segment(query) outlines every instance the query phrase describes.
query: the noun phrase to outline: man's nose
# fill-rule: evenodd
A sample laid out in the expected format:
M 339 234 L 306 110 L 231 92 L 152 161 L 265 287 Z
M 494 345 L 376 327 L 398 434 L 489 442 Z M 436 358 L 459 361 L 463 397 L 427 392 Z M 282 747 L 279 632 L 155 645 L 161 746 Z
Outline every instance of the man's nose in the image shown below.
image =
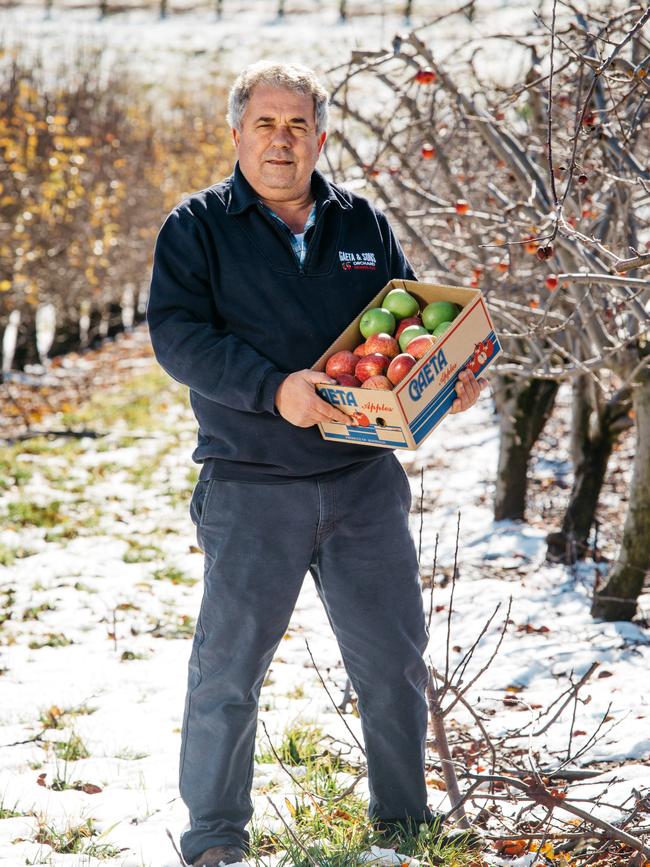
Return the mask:
M 273 143 L 286 147 L 291 146 L 293 138 L 290 130 L 288 126 L 283 124 L 279 124 L 274 128 Z

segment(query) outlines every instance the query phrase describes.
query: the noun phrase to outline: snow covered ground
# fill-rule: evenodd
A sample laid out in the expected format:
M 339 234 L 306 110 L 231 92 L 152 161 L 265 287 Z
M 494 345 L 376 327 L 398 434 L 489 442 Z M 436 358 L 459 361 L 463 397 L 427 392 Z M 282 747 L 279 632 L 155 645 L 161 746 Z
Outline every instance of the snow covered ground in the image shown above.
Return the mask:
M 526 56 L 514 43 L 509 45 L 509 64 L 503 65 L 503 41 L 492 46 L 481 39 L 488 32 L 511 33 L 534 22 L 532 6 L 520 0 L 477 0 L 474 21 L 456 14 L 432 28 L 426 25 L 434 18 L 458 8 L 460 4 L 447 0 L 420 0 L 414 3 L 414 13 L 409 26 L 397 10 L 404 5 L 397 2 L 366 4 L 357 15 L 354 1 L 348 3 L 350 18 L 342 23 L 338 16 L 338 2 L 308 3 L 300 14 L 288 14 L 279 21 L 276 0 L 256 0 L 252 2 L 224 2 L 224 17 L 219 21 L 211 8 L 159 18 L 154 3 L 151 9 L 115 14 L 104 20 L 98 19 L 97 8 L 55 1 L 49 17 L 39 5 L 22 5 L 0 9 L 0 33 L 6 47 L 18 44 L 23 51 L 31 50 L 54 76 L 60 76 L 62 64 L 90 46 L 103 48 L 102 63 L 129 70 L 162 94 L 178 87 L 206 87 L 215 81 L 230 81 L 245 64 L 262 58 L 291 60 L 309 65 L 321 73 L 348 62 L 351 49 L 376 50 L 389 49 L 394 35 L 414 27 L 431 45 L 440 59 L 449 59 L 454 66 L 460 66 L 471 51 L 481 48 L 474 60 L 503 81 L 518 72 L 517 60 Z M 472 38 L 476 42 L 463 54 L 458 51 L 459 44 Z
M 178 863 L 165 829 L 177 836 L 187 820 L 176 787 L 177 760 L 189 641 L 201 594 L 202 561 L 187 510 L 194 478 L 190 459 L 195 427 L 180 386 L 168 384 L 156 396 L 151 421 L 141 430 L 114 423 L 107 437 L 25 445 L 16 452 L 14 467 L 22 476 L 21 488 L 4 491 L 0 550 L 19 555 L 0 572 L 0 792 L 0 862 L 4 864 L 94 864 L 88 855 L 54 854 L 46 843 L 33 841 L 44 822 L 55 830 L 92 821 L 94 845 L 116 847 L 106 863 L 167 867 Z M 444 668 L 450 580 L 458 513 L 461 509 L 460 562 L 451 623 L 451 666 L 475 642 L 489 614 L 500 601 L 503 605 L 470 666 L 472 672 L 482 666 L 498 637 L 508 600 L 512 596 L 510 619 L 498 658 L 469 693 L 474 706 L 482 710 L 493 738 L 529 723 L 521 742 L 527 750 L 529 730 L 542 727 L 534 720 L 567 685 L 569 676 L 580 677 L 594 661 L 600 664 L 580 696 L 590 701 L 570 706 L 543 736 L 530 738 L 539 766 L 554 766 L 565 757 L 571 731 L 574 754 L 608 714 L 598 742 L 574 764 L 605 762 L 602 776 L 581 786 L 580 797 L 601 791 L 609 778 L 608 804 L 621 804 L 634 787 L 647 790 L 650 740 L 648 733 L 649 699 L 642 686 L 650 655 L 648 632 L 630 623 L 594 623 L 589 614 L 589 598 L 596 567 L 591 563 L 574 569 L 544 564 L 544 535 L 534 511 L 529 524 L 492 523 L 490 506 L 497 455 L 497 432 L 490 400 L 485 399 L 472 412 L 447 419 L 418 452 L 401 454 L 413 486 L 412 529 L 419 536 L 420 467 L 424 466 L 425 507 L 422 536 L 422 572 L 429 572 L 438 533 L 438 576 L 433 594 L 430 659 L 438 669 Z M 311 580 L 307 577 L 292 622 L 273 662 L 262 693 L 261 716 L 276 744 L 289 724 L 316 725 L 330 736 L 350 741 L 309 660 L 305 640 L 338 702 L 346 681 L 339 654 Z M 288 818 L 283 796 L 293 788 L 284 771 L 275 764 L 257 763 L 255 778 L 256 823 L 270 829 L 278 826 L 266 793 Z M 460 707 L 453 713 L 452 741 L 464 748 L 460 731 L 472 734 L 470 718 Z M 40 506 L 50 528 L 31 526 L 21 502 Z M 430 804 L 444 809 L 445 797 L 431 772 Z M 544 459 L 533 468 L 536 481 L 549 476 Z M 348 724 L 359 734 L 358 718 L 347 713 Z M 598 812 L 615 819 L 616 810 L 602 805 Z M 269 749 L 260 727 L 258 752 Z

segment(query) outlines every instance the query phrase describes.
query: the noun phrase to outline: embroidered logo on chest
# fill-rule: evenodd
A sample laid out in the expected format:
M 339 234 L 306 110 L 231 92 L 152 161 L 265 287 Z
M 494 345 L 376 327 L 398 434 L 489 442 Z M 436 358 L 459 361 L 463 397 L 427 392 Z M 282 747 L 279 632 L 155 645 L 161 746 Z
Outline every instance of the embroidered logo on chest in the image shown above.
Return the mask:
M 343 271 L 358 270 L 376 270 L 376 257 L 374 253 L 370 252 L 359 252 L 359 253 L 339 251 L 339 258 Z

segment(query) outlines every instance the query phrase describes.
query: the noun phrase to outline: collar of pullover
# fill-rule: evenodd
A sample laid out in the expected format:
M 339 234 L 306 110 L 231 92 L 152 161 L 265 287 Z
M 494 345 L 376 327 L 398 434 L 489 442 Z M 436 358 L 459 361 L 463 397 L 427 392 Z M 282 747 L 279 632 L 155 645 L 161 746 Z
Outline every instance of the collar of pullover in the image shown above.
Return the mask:
M 259 202 L 259 196 L 245 178 L 237 161 L 231 180 L 229 200 L 226 209 L 227 213 L 236 215 L 242 213 Z M 311 181 L 312 191 L 319 210 L 324 201 L 336 202 L 342 210 L 347 210 L 352 208 L 351 200 L 346 197 L 345 191 L 333 188 L 321 173 L 315 170 L 312 175 Z

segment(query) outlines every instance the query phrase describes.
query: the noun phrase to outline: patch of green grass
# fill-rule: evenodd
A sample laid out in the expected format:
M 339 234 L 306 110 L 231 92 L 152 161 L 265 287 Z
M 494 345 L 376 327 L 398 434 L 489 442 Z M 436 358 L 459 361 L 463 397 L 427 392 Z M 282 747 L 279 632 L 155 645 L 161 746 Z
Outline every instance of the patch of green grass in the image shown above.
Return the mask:
M 125 478 L 128 483 L 135 486 L 148 487 L 154 484 L 154 478 L 158 486 L 168 479 L 169 471 L 165 471 L 165 479 L 160 479 L 161 467 L 163 460 L 173 447 L 172 441 L 167 441 L 164 445 L 157 449 L 156 453 L 143 455 L 139 462 L 125 469 Z M 163 495 L 167 495 L 166 490 Z
M 186 487 L 169 487 L 162 491 L 162 495 L 166 498 L 171 507 L 175 508 L 184 504 L 189 504 L 194 486 L 188 486 Z
M 152 544 L 143 544 L 134 539 L 127 539 L 128 548 L 123 557 L 124 562 L 129 563 L 149 562 L 158 560 L 164 557 L 164 551 L 159 547 Z
M 156 580 L 160 581 L 165 580 L 169 581 L 175 585 L 193 586 L 197 583 L 198 579 L 191 577 L 176 567 L 171 566 L 169 567 L 164 567 L 156 570 L 152 573 L 152 577 Z
M 6 513 L 6 520 L 10 523 L 23 527 L 32 526 L 50 528 L 58 526 L 66 520 L 65 514 L 61 512 L 62 503 L 58 500 L 53 500 L 45 505 L 40 505 L 28 500 L 18 500 L 8 503 Z
M 47 543 L 57 543 L 66 540 L 71 540 L 77 538 L 80 534 L 79 529 L 73 525 L 65 528 L 60 528 L 49 530 L 44 536 L 44 541 Z
M 115 758 L 123 760 L 134 761 L 141 760 L 149 757 L 149 753 L 134 750 L 130 747 L 126 747 L 114 754 Z
M 29 815 L 30 814 L 17 810 L 18 802 L 15 802 L 13 808 L 8 806 L 5 802 L 4 797 L 0 801 L 0 820 L 10 818 L 15 818 Z
M 291 690 L 287 693 L 287 697 L 291 699 L 300 699 L 304 698 L 306 694 L 305 689 L 303 684 L 298 684 Z
M 70 735 L 67 741 L 57 741 L 53 742 L 53 747 L 56 757 L 66 762 L 89 758 L 90 754 L 82 739 L 73 731 Z
M 142 653 L 129 650 L 126 650 L 122 652 L 120 659 L 123 662 L 127 661 L 142 660 L 150 659 L 150 655 L 146 653 Z
M 96 712 L 97 708 L 84 703 L 78 705 L 66 708 L 62 708 L 56 705 L 52 705 L 48 708 L 42 710 L 39 716 L 39 721 L 43 729 L 59 729 L 64 727 L 67 723 L 67 718 L 85 715 L 90 715 Z
M 92 534 L 98 526 L 102 515 L 102 506 L 86 498 L 81 496 L 65 504 L 67 513 L 57 525 L 47 530 L 43 539 L 48 543 L 54 543 L 77 538 L 82 535 Z
M 121 850 L 113 845 L 97 842 L 94 838 L 102 838 L 96 828 L 92 819 L 87 819 L 86 822 L 76 825 L 71 823 L 61 832 L 41 819 L 33 841 L 50 847 L 58 854 L 81 854 L 99 859 L 117 858 Z
M 11 548 L 4 544 L 0 543 L 0 566 L 9 566 L 13 564 L 17 557 L 15 548 Z
M 134 378 L 118 390 L 96 395 L 85 404 L 63 415 L 62 420 L 63 424 L 73 426 L 83 425 L 88 428 L 116 428 L 125 425 L 129 430 L 150 431 L 159 431 L 164 425 L 164 420 L 170 405 L 181 402 L 188 403 L 184 388 L 172 380 L 158 367 L 154 366 L 151 371 Z
M 154 637 L 168 639 L 192 638 L 195 630 L 195 619 L 189 615 L 173 613 L 168 613 L 165 620 L 155 620 L 155 625 L 150 634 Z
M 283 733 L 279 744 L 274 744 L 275 751 L 285 765 L 306 765 L 311 762 L 322 753 L 321 742 L 323 735 L 319 727 L 304 725 L 294 723 L 286 727 Z M 254 759 L 259 763 L 273 763 L 277 761 L 271 747 L 266 747 Z
M 66 712 L 60 708 L 56 704 L 40 712 L 39 721 L 43 728 L 44 729 L 58 729 L 62 727 L 63 723 L 61 718 Z
M 465 843 L 441 843 L 437 838 L 437 828 L 423 825 L 409 833 L 405 832 L 389 839 L 375 831 L 368 819 L 366 801 L 349 792 L 332 790 L 332 797 L 316 798 L 308 784 L 302 781 L 306 789 L 291 799 L 284 799 L 291 815 L 290 829 L 271 834 L 253 825 L 251 829 L 251 860 L 256 865 L 272 854 L 276 856 L 278 867 L 312 867 L 317 864 L 321 867 L 360 867 L 368 864 L 367 854 L 373 845 L 394 851 L 402 855 L 417 858 L 422 867 L 468 867 L 477 864 L 476 852 L 472 852 Z
M 44 602 L 39 605 L 26 608 L 23 612 L 22 619 L 23 621 L 36 620 L 40 620 L 40 614 L 50 611 L 55 611 L 57 607 L 50 602 Z
M 257 865 L 272 854 L 276 856 L 278 867 L 313 867 L 314 862 L 321 867 L 359 867 L 367 862 L 367 853 L 372 845 L 417 858 L 423 867 L 467 867 L 476 862 L 476 854 L 460 843 L 441 843 L 435 826 L 422 825 L 388 839 L 375 830 L 368 819 L 366 801 L 354 793 L 354 783 L 361 770 L 350 765 L 344 757 L 331 750 L 321 731 L 315 726 L 294 723 L 286 729 L 275 749 L 287 771 L 296 766 L 303 768 L 299 776 L 300 786 L 292 797 L 284 799 L 290 814 L 290 828 L 272 834 L 254 824 L 251 828 L 251 862 Z M 277 762 L 273 752 L 269 749 L 256 754 L 256 761 Z
M 67 646 L 73 644 L 74 642 L 62 633 L 47 633 L 39 639 L 34 639 L 28 643 L 28 647 L 33 650 L 47 647 L 58 648 Z
M 16 589 L 10 586 L 9 587 L 1 588 L 0 590 L 0 594 L 6 598 L 0 601 L 0 608 L 9 608 L 13 606 L 15 602 L 16 593 Z
M 0 451 L 0 491 L 7 491 L 15 487 L 20 488 L 32 479 L 33 471 L 26 463 L 20 461 L 19 458 L 15 457 L 10 450 L 8 455 L 4 455 Z

